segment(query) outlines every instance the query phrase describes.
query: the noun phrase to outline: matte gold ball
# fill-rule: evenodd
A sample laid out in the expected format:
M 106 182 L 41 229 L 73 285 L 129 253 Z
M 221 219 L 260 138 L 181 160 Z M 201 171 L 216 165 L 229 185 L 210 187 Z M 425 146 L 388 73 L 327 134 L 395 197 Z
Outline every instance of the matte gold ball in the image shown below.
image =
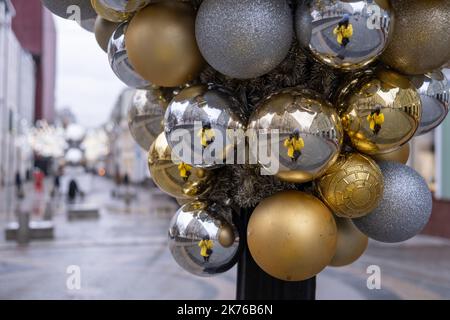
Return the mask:
M 408 143 L 397 149 L 397 150 L 387 153 L 374 155 L 372 158 L 377 161 L 394 161 L 399 162 L 405 164 L 408 162 L 410 154 L 410 143 Z
M 368 245 L 368 237 L 356 228 L 353 223 L 350 219 L 336 217 L 337 231 L 337 244 L 336 253 L 331 262 L 330 261 L 330 266 L 338 267 L 348 265 L 356 261 L 365 251 Z
M 95 19 L 94 31 L 97 42 L 102 49 L 103 51 L 108 52 L 108 44 L 110 39 L 112 35 L 116 29 L 118 27 L 119 23 L 115 23 L 102 18 L 103 17 L 97 16 L 96 21 Z
M 450 51 L 449 47 L 450 41 L 450 6 L 448 0 L 392 0 L 391 3 L 395 13 L 396 18 L 392 40 L 382 55 L 381 60 L 388 65 L 403 73 L 413 75 L 423 74 L 437 69 L 450 59 Z
M 364 216 L 373 211 L 378 205 L 383 193 L 383 175 L 377 164 L 367 156 L 356 153 L 341 155 L 337 162 L 320 178 L 316 182 L 318 191 L 322 199 L 335 214 L 341 217 L 352 218 L 356 218 Z
M 207 193 L 211 186 L 212 172 L 200 168 L 196 168 L 181 162 L 177 163 L 172 161 L 171 149 L 168 145 L 164 133 L 161 133 L 154 142 L 150 148 L 148 155 L 148 164 L 151 176 L 155 184 L 163 191 L 173 197 L 179 199 L 194 199 Z
M 194 79 L 203 68 L 204 62 L 197 45 L 195 37 L 195 12 L 189 4 L 176 1 L 168 1 L 149 5 L 140 11 L 133 17 L 127 30 L 125 40 L 130 61 L 137 72 L 144 78 L 154 84 L 165 87 L 173 87 L 181 85 Z
M 91 2 L 92 6 L 98 15 L 107 20 L 112 22 L 119 23 L 129 19 L 132 15 L 132 13 L 130 12 L 123 12 L 117 11 L 106 6 L 100 1 L 98 0 L 91 0 Z
M 236 237 L 235 233 L 232 227 L 228 224 L 223 224 L 220 228 L 218 239 L 220 244 L 224 247 L 227 248 L 231 247 L 234 244 Z
M 393 151 L 409 141 L 414 135 L 419 126 L 422 112 L 422 106 L 420 96 L 408 79 L 392 71 L 381 69 L 375 75 L 367 74 L 353 82 L 351 86 L 346 86 L 338 99 L 337 105 L 341 110 L 341 119 L 344 129 L 352 144 L 358 151 L 371 155 Z
M 320 200 L 309 194 L 297 191 L 283 191 L 263 200 L 255 209 L 250 219 L 247 230 L 247 238 L 248 246 L 252 256 L 261 269 L 273 277 L 287 281 L 299 281 L 311 278 L 317 274 L 329 264 L 336 252 L 337 230 L 334 218 L 331 212 Z

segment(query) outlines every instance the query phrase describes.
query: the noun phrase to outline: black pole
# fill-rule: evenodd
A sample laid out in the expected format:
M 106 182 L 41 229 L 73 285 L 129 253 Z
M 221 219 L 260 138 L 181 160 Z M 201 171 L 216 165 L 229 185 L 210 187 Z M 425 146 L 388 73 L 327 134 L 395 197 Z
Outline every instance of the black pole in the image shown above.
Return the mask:
M 286 282 L 272 277 L 263 271 L 255 262 L 248 249 L 246 235 L 246 230 L 251 213 L 254 209 L 241 209 L 240 216 L 240 225 L 242 228 L 241 236 L 243 245 L 243 250 L 238 265 L 237 294 L 237 300 L 315 300 L 316 281 L 315 277 L 304 281 L 296 282 Z

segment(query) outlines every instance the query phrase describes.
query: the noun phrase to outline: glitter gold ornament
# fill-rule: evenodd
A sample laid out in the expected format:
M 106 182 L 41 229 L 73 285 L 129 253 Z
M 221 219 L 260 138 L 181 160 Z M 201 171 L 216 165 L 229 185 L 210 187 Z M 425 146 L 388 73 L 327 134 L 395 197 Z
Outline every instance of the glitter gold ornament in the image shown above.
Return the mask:
M 341 124 L 338 115 L 328 102 L 323 99 L 316 93 L 310 90 L 295 88 L 287 88 L 270 96 L 262 101 L 251 116 L 248 125 L 250 139 L 257 138 L 259 147 L 271 151 L 269 163 L 263 163 L 264 159 L 257 157 L 261 165 L 270 173 L 285 181 L 300 183 L 310 181 L 320 176 L 334 163 L 338 156 L 341 148 L 343 133 Z M 267 140 L 262 136 L 266 134 Z M 259 134 L 256 138 L 254 134 Z
M 117 23 L 122 22 L 131 18 L 132 14 L 131 12 L 123 12 L 112 9 L 111 8 L 104 5 L 101 0 L 91 0 L 91 2 L 92 6 L 99 16 L 109 21 Z
M 335 214 L 341 217 L 350 218 L 355 218 L 364 216 L 376 208 L 382 196 L 383 188 L 383 177 L 379 168 L 375 162 L 367 156 L 356 153 L 349 153 L 341 156 L 335 164 L 320 178 L 316 182 L 318 191 L 322 199 Z
M 368 237 L 365 235 L 355 227 L 351 219 L 335 217 L 337 228 L 337 244 L 336 253 L 331 262 L 330 261 L 330 266 L 337 267 L 348 265 L 356 261 L 365 251 L 368 245 Z
M 140 75 L 155 85 L 166 87 L 173 87 L 185 84 L 195 78 L 205 65 L 195 39 L 195 12 L 190 4 L 174 1 L 167 1 L 162 3 L 151 4 L 137 13 L 131 21 L 126 34 L 126 45 L 131 63 Z
M 418 92 L 407 79 L 392 71 L 383 69 L 372 75 L 368 74 L 356 79 L 351 85 L 345 87 L 338 99 L 337 105 L 341 110 L 341 118 L 344 129 L 354 147 L 360 151 L 371 155 L 393 151 L 410 140 L 414 135 L 419 126 L 422 107 Z
M 410 143 L 408 143 L 393 151 L 386 153 L 374 155 L 371 157 L 378 162 L 381 161 L 394 161 L 405 164 L 408 162 L 410 154 Z
M 98 15 L 95 21 L 94 31 L 97 42 L 102 49 L 106 52 L 108 52 L 108 45 L 111 37 L 114 32 L 119 25 L 120 24 L 116 23 L 106 20 L 99 16 Z
M 297 191 L 283 191 L 263 200 L 255 209 L 250 218 L 247 230 L 247 241 L 250 252 L 255 261 L 265 272 L 274 277 L 286 281 L 300 281 L 313 277 L 329 264 L 336 252 L 337 230 L 334 218 L 329 209 L 318 199 L 311 195 Z
M 148 164 L 151 176 L 154 182 L 161 190 L 178 199 L 193 199 L 201 196 L 207 193 L 211 186 L 212 172 L 199 168 L 195 168 L 182 162 L 175 163 L 172 160 L 171 150 L 167 143 L 164 133 L 161 133 L 152 145 L 148 154 Z
M 395 26 L 391 42 L 381 56 L 381 60 L 388 65 L 405 74 L 417 75 L 426 73 L 437 69 L 450 60 L 450 50 L 449 46 L 450 40 L 450 6 L 448 0 L 392 0 L 391 3 L 396 16 Z

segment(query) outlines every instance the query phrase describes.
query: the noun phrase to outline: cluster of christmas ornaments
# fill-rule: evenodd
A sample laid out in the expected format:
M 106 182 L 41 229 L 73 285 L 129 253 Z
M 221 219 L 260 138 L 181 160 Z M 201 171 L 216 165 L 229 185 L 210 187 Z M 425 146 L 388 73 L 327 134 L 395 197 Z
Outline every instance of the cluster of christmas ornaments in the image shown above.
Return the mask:
M 287 281 L 298 281 L 313 277 L 327 266 L 342 266 L 352 263 L 364 253 L 369 237 L 382 242 L 401 242 L 418 234 L 428 222 L 432 207 L 432 196 L 424 179 L 406 165 L 409 155 L 409 141 L 415 136 L 426 133 L 437 127 L 446 117 L 449 105 L 450 85 L 441 70 L 450 60 L 450 7 L 447 0 L 309 0 L 299 1 L 277 0 L 187 0 L 132 0 L 48 1 L 43 3 L 56 14 L 64 13 L 63 7 L 72 3 L 80 6 L 84 11 L 96 11 L 95 36 L 101 48 L 107 52 L 112 69 L 125 84 L 138 89 L 129 110 L 129 128 L 137 143 L 148 152 L 149 169 L 156 185 L 183 204 L 172 220 L 169 232 L 171 252 L 179 265 L 196 275 L 207 276 L 226 271 L 238 260 L 244 231 L 249 249 L 256 263 L 269 275 Z M 280 150 L 270 160 L 279 164 L 275 170 L 265 161 L 258 161 L 262 169 L 283 181 L 298 184 L 299 190 L 281 191 L 261 201 L 253 211 L 246 231 L 236 223 L 237 211 L 231 200 L 220 204 L 208 201 L 218 170 L 222 170 L 236 146 L 227 139 L 229 131 L 251 131 L 241 143 L 248 146 L 252 134 L 265 134 L 268 146 Z M 212 68 L 228 79 L 245 82 L 265 75 L 278 67 L 288 55 L 294 44 L 301 46 L 312 60 L 343 75 L 338 88 L 327 97 L 306 88 L 309 83 L 297 83 L 262 97 L 250 113 L 244 100 L 229 88 L 217 83 L 204 84 L 198 79 L 204 68 Z M 221 149 L 214 148 L 214 143 L 223 138 Z M 184 149 L 182 154 L 173 152 L 176 148 Z M 306 182 L 314 188 L 302 188 Z

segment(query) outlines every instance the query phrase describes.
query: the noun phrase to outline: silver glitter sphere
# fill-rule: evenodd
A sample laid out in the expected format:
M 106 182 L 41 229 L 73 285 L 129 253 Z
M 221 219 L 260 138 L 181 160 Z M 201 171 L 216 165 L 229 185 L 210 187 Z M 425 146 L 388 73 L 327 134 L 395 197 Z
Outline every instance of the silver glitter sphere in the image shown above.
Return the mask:
M 450 90 L 450 84 L 445 76 L 442 72 L 439 71 L 432 74 L 426 75 L 423 84 L 420 86 L 419 91 L 422 103 L 422 115 L 419 128 L 415 135 L 417 136 L 425 134 L 439 126 L 447 116 L 449 110 Z
M 108 46 L 108 56 L 110 65 L 113 71 L 119 79 L 127 85 L 127 86 L 141 89 L 144 88 L 148 88 L 151 84 L 146 80 L 145 80 L 139 75 L 138 75 L 129 61 L 125 45 L 125 32 L 129 22 L 124 22 L 117 27 L 110 39 Z
M 196 37 L 201 53 L 209 64 L 218 71 L 230 77 L 241 79 L 254 78 L 266 74 L 277 66 L 288 54 L 294 34 L 292 13 L 286 0 L 204 0 L 199 8 L 196 21 Z
M 227 209 L 220 206 L 199 201 L 193 201 L 181 207 L 172 219 L 169 229 L 169 247 L 173 257 L 178 264 L 184 269 L 194 275 L 206 277 L 227 271 L 237 262 L 239 249 L 239 235 L 236 226 L 231 222 L 232 218 L 232 214 L 231 209 Z
M 99 0 L 100 3 L 104 6 L 108 8 L 110 8 L 116 11 L 125 12 L 134 12 L 141 9 L 147 5 L 151 2 L 157 2 L 154 0 L 155 1 L 149 0 Z
M 176 157 L 182 161 L 196 167 L 211 168 L 221 166 L 234 150 L 233 139 L 230 139 L 230 134 L 244 129 L 239 102 L 224 88 L 217 86 L 196 85 L 182 90 L 170 103 L 166 111 L 164 122 L 164 129 L 168 143 Z
M 149 150 L 151 145 L 163 130 L 163 122 L 165 110 L 167 106 L 167 102 L 162 98 L 158 89 L 150 89 L 148 90 L 137 90 L 134 95 L 128 111 L 128 124 L 130 132 L 134 139 L 145 151 Z
M 353 220 L 358 229 L 369 237 L 378 241 L 390 243 L 401 242 L 409 239 L 420 233 L 428 222 L 432 211 L 432 198 L 431 193 L 424 179 L 414 170 L 407 166 L 397 162 L 387 161 L 382 161 L 379 165 L 384 177 L 384 190 L 382 199 L 379 206 L 371 213 L 364 217 Z
M 348 70 L 354 70 L 366 66 L 379 56 L 386 47 L 393 29 L 393 12 L 388 8 L 383 8 L 375 2 L 367 0 L 361 1 L 355 0 L 351 1 L 337 0 L 309 0 L 302 3 L 297 8 L 295 25 L 298 41 L 306 48 L 320 61 L 336 68 Z
M 70 19 L 77 20 L 78 23 L 84 20 L 95 19 L 97 14 L 94 10 L 91 5 L 91 0 L 41 0 L 44 6 L 48 9 L 54 14 L 66 19 Z

